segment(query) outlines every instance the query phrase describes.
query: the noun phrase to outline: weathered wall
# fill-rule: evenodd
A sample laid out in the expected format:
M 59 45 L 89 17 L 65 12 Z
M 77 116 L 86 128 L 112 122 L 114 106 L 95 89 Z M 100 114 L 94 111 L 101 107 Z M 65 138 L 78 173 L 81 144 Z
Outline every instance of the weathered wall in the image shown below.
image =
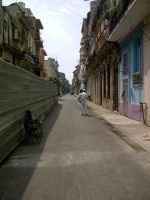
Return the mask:
M 144 101 L 146 104 L 146 110 L 144 110 L 145 120 L 146 120 L 145 122 L 149 127 L 150 125 L 150 37 L 149 39 L 150 33 L 150 15 L 149 17 L 149 21 L 148 21 L 149 23 L 145 24 L 144 29 L 144 37 L 143 41 L 144 40 L 143 44 L 144 56 Z
M 144 101 L 144 95 L 143 84 L 139 83 L 137 84 L 133 84 L 133 75 L 137 73 L 141 74 L 142 79 L 143 77 L 143 26 L 139 26 L 141 27 L 138 27 L 134 30 L 120 43 L 121 51 L 120 75 L 120 103 L 119 112 L 135 120 L 143 122 L 142 121 L 142 116 L 141 105 L 140 103 Z M 127 74 L 123 74 L 124 66 L 124 56 L 127 55 L 127 59 L 128 67 L 128 72 Z M 136 45 L 135 45 L 138 38 L 141 39 L 140 48 L 140 54 L 137 55 L 136 50 L 137 49 Z M 140 60 L 138 64 L 136 64 L 135 60 Z
M 40 78 L 22 69 L 15 66 L 4 61 L 0 60 L 0 162 L 5 158 L 8 153 L 13 150 L 18 143 L 24 138 L 25 134 L 23 123 L 24 116 L 26 110 L 30 109 L 34 118 L 44 119 L 50 110 L 57 102 L 57 88 L 55 84 L 51 83 Z

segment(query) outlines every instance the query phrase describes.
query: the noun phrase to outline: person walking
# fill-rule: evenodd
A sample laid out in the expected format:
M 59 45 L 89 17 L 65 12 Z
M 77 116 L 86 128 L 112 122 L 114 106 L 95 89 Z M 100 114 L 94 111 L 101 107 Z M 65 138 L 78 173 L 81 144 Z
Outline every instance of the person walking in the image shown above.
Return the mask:
M 84 92 L 83 91 L 83 89 L 80 89 L 80 93 Z
M 87 115 L 87 104 L 88 96 L 84 88 L 83 93 L 81 90 L 81 94 L 80 92 L 78 99 L 80 103 L 80 115 Z

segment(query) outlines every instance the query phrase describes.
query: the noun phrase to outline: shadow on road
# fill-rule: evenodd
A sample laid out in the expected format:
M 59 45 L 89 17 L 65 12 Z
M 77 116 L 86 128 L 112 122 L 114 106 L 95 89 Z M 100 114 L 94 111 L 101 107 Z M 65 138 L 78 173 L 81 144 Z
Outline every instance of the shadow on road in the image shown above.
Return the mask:
M 61 104 L 57 104 L 51 111 L 46 120 L 44 120 L 43 125 L 44 133 L 41 144 L 39 145 L 34 137 L 27 137 L 10 155 L 2 164 L 0 168 L 0 199 L 3 200 L 21 200 L 31 178 L 39 161 L 44 148 L 48 137 L 50 136 L 51 130 L 55 123 L 58 117 L 63 105 Z

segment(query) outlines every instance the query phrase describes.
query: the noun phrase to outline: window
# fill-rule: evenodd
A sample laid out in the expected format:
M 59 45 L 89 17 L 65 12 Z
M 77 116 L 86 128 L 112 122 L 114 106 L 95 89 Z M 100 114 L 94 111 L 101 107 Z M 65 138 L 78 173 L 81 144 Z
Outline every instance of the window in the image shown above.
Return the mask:
M 5 19 L 3 23 L 5 23 L 3 25 L 4 31 L 8 32 L 7 31 L 7 21 Z
M 141 38 L 137 38 L 134 42 L 134 73 L 137 72 L 139 72 L 141 68 Z
M 12 25 L 12 37 L 14 40 L 15 36 L 15 29 Z
M 115 7 L 117 4 L 116 0 L 113 0 L 113 6 Z
M 134 61 L 133 76 L 133 85 L 135 86 L 142 85 L 143 83 L 143 79 L 141 70 L 142 60 L 141 55 L 142 57 L 142 41 L 141 37 L 139 37 L 135 39 L 134 42 Z
M 108 65 L 107 72 L 107 99 L 110 99 L 110 67 Z
M 0 35 L 1 33 L 1 27 L 2 29 L 1 25 L 2 21 L 1 23 L 1 10 L 0 13 Z
M 0 49 L 0 57 L 2 57 L 3 53 L 3 51 L 1 47 Z
M 137 72 L 133 74 L 133 84 L 134 86 L 143 85 L 143 83 L 142 74 L 139 72 Z
M 128 75 L 128 70 L 129 66 L 128 68 L 129 62 L 128 53 L 125 53 L 123 56 L 123 75 Z
M 103 97 L 106 98 L 106 71 L 104 69 L 104 73 L 103 76 L 104 74 L 103 79 Z
M 28 41 L 28 45 L 30 48 L 31 44 L 31 38 L 29 36 Z

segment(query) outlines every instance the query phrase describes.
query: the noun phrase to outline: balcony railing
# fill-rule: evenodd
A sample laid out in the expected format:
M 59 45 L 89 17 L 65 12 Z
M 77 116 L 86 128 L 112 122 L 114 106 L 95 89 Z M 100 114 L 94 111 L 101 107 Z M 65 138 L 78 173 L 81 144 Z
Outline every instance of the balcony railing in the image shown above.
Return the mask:
M 113 12 L 112 15 L 111 19 L 110 20 L 110 33 L 112 32 L 121 19 L 123 15 L 124 15 L 127 10 L 129 6 L 133 1 L 134 0 L 120 0 L 117 6 L 112 12 Z

